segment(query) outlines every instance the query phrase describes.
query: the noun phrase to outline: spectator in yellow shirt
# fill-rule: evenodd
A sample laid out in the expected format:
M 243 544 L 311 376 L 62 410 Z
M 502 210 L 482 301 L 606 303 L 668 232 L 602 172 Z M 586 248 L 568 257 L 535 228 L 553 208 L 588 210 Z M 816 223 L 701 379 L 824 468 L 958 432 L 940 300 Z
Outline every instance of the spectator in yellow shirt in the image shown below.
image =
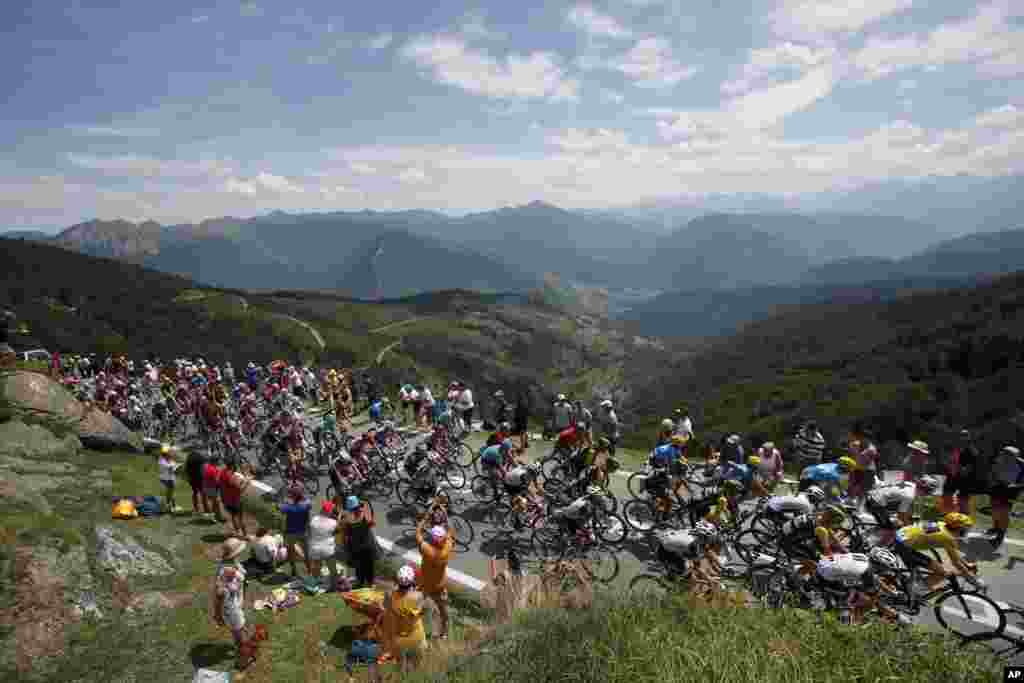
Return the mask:
M 442 641 L 447 639 L 449 626 L 447 580 L 447 566 L 454 544 L 454 540 L 451 530 L 441 526 L 433 526 L 429 532 L 429 541 L 426 537 L 425 527 L 433 515 L 427 515 L 419 523 L 416 530 L 416 539 L 422 562 L 419 584 L 420 590 L 436 604 L 440 613 L 441 627 L 439 637 Z

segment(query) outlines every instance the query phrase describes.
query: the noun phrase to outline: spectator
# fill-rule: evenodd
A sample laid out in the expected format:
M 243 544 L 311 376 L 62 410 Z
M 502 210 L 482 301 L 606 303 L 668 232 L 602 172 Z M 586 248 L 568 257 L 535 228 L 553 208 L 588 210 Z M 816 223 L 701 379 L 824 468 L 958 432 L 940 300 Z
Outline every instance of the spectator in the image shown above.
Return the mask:
M 203 468 L 202 482 L 203 492 L 209 504 L 211 513 L 215 514 L 217 520 L 222 523 L 226 521 L 221 510 L 220 493 L 220 485 L 222 474 L 222 469 L 211 462 L 206 462 Z
M 608 440 L 609 444 L 609 454 L 615 456 L 615 448 L 620 437 L 619 419 L 614 409 L 612 401 L 609 398 L 601 402 L 599 411 L 596 420 L 598 435 Z
M 307 534 L 312 504 L 305 496 L 304 490 L 299 486 L 293 486 L 288 492 L 289 502 L 283 503 L 280 507 L 281 512 L 285 515 L 285 530 L 284 539 L 287 550 L 287 558 L 290 564 L 292 576 L 297 575 L 296 558 L 301 547 L 303 560 L 308 574 L 312 575 L 307 542 Z
M 780 450 L 776 448 L 774 443 L 769 441 L 764 443 L 757 451 L 757 455 L 760 459 L 760 463 L 758 467 L 762 480 L 762 484 L 768 492 L 772 492 L 784 476 L 783 460 Z
M 416 393 L 411 384 L 403 384 L 399 390 L 399 399 L 401 407 L 401 417 L 404 419 L 407 412 L 413 417 L 415 414 L 415 400 Z
M 275 573 L 279 562 L 285 559 L 287 552 L 283 537 L 279 535 L 272 535 L 267 527 L 260 527 L 254 537 L 249 537 L 252 544 L 252 559 L 251 564 L 261 572 L 270 574 Z
M 161 484 L 165 492 L 165 496 L 167 500 L 167 510 L 171 513 L 177 512 L 178 508 L 175 502 L 174 493 L 177 471 L 183 465 L 177 462 L 175 450 L 165 443 L 161 448 L 158 464 Z
M 61 356 L 58 350 L 51 355 L 51 365 L 50 367 L 52 376 L 56 379 L 60 379 L 62 374 L 62 370 Z
M 928 458 L 930 457 L 930 451 L 929 446 L 926 442 L 919 440 L 915 440 L 907 444 L 908 455 L 904 462 L 904 481 L 915 481 L 926 471 Z
M 793 449 L 797 463 L 802 467 L 819 464 L 823 461 L 825 446 L 825 439 L 819 430 L 816 422 L 808 421 L 793 438 Z
M 577 400 L 574 405 L 574 415 L 581 437 L 583 446 L 588 447 L 592 446 L 592 435 L 593 415 L 584 405 L 582 401 Z
M 430 416 L 433 410 L 434 403 L 434 399 L 429 387 L 421 384 L 417 388 L 420 395 L 420 401 L 417 410 L 417 425 L 420 431 L 430 432 Z
M 960 431 L 957 446 L 953 449 L 947 468 L 941 503 L 943 513 L 958 511 L 976 518 L 976 506 L 973 497 L 985 490 L 985 477 L 982 471 L 980 453 L 972 442 L 970 433 L 966 429 Z
M 474 409 L 473 393 L 463 382 L 459 381 L 458 386 L 459 393 L 456 404 L 456 408 L 459 412 L 464 425 L 465 432 L 472 431 L 472 424 Z
M 991 468 L 989 493 L 992 505 L 993 527 L 985 533 L 995 550 L 1003 544 L 1008 529 L 1011 508 L 1024 487 L 1024 459 L 1016 446 L 1004 446 L 993 460 Z
M 424 595 L 416 590 L 415 570 L 412 566 L 406 565 L 399 569 L 396 577 L 397 587 L 385 596 L 380 623 L 386 645 L 386 649 L 394 654 L 398 661 L 403 674 L 411 672 L 418 664 L 427 647 L 425 630 L 422 618 L 424 603 Z M 374 666 L 370 675 L 376 680 L 380 680 L 379 674 Z
M 345 545 L 349 560 L 356 573 L 355 587 L 374 587 L 374 567 L 377 557 L 377 543 L 373 531 L 375 520 L 372 510 L 355 496 L 348 496 L 345 501 L 345 513 L 341 520 Z
M 553 405 L 553 420 L 552 424 L 555 432 L 561 432 L 569 428 L 573 421 L 574 413 L 573 407 L 564 394 L 558 394 Z
M 675 422 L 673 433 L 685 435 L 692 439 L 694 434 L 692 421 L 688 412 L 688 407 L 684 406 L 675 410 L 676 424 Z
M 221 474 L 220 483 L 221 494 L 224 507 L 229 516 L 236 535 L 240 538 L 245 538 L 248 534 L 243 517 L 242 495 L 252 481 L 237 471 L 238 464 L 236 459 L 230 459 Z
M 417 525 L 416 534 L 417 545 L 422 559 L 421 573 L 418 584 L 423 594 L 435 603 L 439 611 L 441 624 L 439 636 L 439 640 L 446 640 L 448 636 L 449 622 L 447 580 L 447 566 L 454 544 L 452 530 L 436 525 L 429 530 L 429 542 L 425 539 L 424 529 L 431 516 L 426 514 Z
M 335 536 L 338 526 L 338 521 L 335 517 L 335 506 L 330 500 L 322 503 L 320 514 L 313 516 L 309 523 L 307 544 L 312 575 L 318 579 L 322 577 L 322 563 L 326 561 L 330 579 L 327 590 L 334 591 L 338 585 L 338 577 L 336 557 L 336 545 Z
M 742 443 L 741 437 L 737 434 L 731 434 L 723 440 L 721 447 L 721 451 L 724 461 L 733 463 L 739 465 L 746 465 L 745 452 Z
M 212 592 L 212 616 L 218 625 L 230 628 L 238 653 L 238 669 L 244 669 L 250 662 L 243 660 L 242 645 L 245 640 L 245 632 L 246 620 L 244 608 L 244 588 L 247 574 L 238 559 L 248 546 L 245 542 L 234 538 L 229 538 L 222 545 L 222 559 L 215 576 Z
M 859 505 L 867 494 L 873 489 L 877 478 L 877 466 L 879 458 L 879 454 L 876 447 L 865 430 L 859 428 L 854 431 L 850 444 L 850 454 L 857 463 L 857 468 L 850 473 L 847 492 L 853 503 Z
M 517 397 L 517 400 L 515 405 L 512 434 L 520 437 L 520 450 L 524 452 L 529 448 L 529 407 L 526 398 L 521 392 Z
M 206 458 L 198 448 L 190 451 L 186 459 L 185 470 L 192 492 L 193 514 L 207 514 L 211 512 L 209 503 L 203 490 L 203 473 L 206 462 Z

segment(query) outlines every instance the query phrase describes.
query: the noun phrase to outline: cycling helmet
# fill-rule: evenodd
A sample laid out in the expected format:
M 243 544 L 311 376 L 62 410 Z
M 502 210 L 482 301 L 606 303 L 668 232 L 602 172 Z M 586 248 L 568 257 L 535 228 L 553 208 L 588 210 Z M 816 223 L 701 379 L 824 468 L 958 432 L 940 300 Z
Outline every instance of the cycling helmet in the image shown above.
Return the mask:
M 405 565 L 398 570 L 396 579 L 399 586 L 405 588 L 413 587 L 416 581 L 415 571 L 413 567 L 409 565 Z
M 711 523 L 705 520 L 699 520 L 693 528 L 692 532 L 696 535 L 701 536 L 708 540 L 712 540 L 718 538 L 718 529 Z
M 852 458 L 848 456 L 843 456 L 838 459 L 837 463 L 840 469 L 847 471 L 851 471 L 856 469 L 857 465 L 856 461 Z
M 888 549 L 880 547 L 875 547 L 870 550 L 868 556 L 872 565 L 876 565 L 890 571 L 897 571 L 900 567 L 900 562 L 896 555 Z
M 238 423 L 236 420 L 232 419 L 227 419 L 226 424 L 227 428 L 230 429 L 234 430 L 238 428 Z
M 750 466 L 755 467 L 760 467 L 762 460 L 759 456 L 751 456 L 747 461 Z
M 499 424 L 499 430 L 507 433 L 511 431 L 511 427 L 510 423 L 506 422 L 503 422 Z
M 605 400 L 600 403 L 601 408 L 602 407 L 607 408 L 612 408 L 613 404 L 611 400 Z
M 917 482 L 917 487 L 926 494 L 931 494 L 939 488 L 939 483 L 937 479 L 929 475 L 923 475 Z
M 599 487 L 592 485 L 587 487 L 586 491 L 586 495 L 591 496 L 603 495 L 603 490 Z
M 667 418 L 662 420 L 661 425 L 662 429 L 672 429 L 674 426 L 673 420 Z
M 738 481 L 730 479 L 722 482 L 721 489 L 725 495 L 730 496 L 737 494 L 742 490 L 742 485 Z
M 496 398 L 500 398 L 504 397 L 504 393 L 503 390 L 499 390 L 495 392 L 494 397 Z
M 810 486 L 805 492 L 805 496 L 812 504 L 817 505 L 824 501 L 826 497 L 825 493 L 819 486 Z
M 957 529 L 974 526 L 974 520 L 969 516 L 961 513 L 957 513 L 949 513 L 944 516 L 943 521 L 948 528 Z
M 345 499 L 344 504 L 344 509 L 349 512 L 353 512 L 360 507 L 360 502 L 358 498 L 354 495 L 350 495 Z
M 726 439 L 726 443 L 733 445 L 739 444 L 741 441 L 741 437 L 737 434 L 732 434 Z
M 674 435 L 671 440 L 672 445 L 681 447 L 686 445 L 688 441 L 688 437 L 684 435 Z
M 835 505 L 827 505 L 822 511 L 823 516 L 828 518 L 834 525 L 842 525 L 846 520 L 846 513 L 839 507 Z

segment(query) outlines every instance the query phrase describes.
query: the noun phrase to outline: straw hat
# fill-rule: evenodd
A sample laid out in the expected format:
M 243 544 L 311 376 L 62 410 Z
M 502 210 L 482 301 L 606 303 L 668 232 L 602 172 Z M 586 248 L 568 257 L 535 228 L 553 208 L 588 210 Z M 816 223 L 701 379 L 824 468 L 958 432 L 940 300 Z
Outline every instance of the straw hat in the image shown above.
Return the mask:
M 225 561 L 233 560 L 243 553 L 247 549 L 248 545 L 246 542 L 236 538 L 229 538 L 222 544 L 222 559 Z

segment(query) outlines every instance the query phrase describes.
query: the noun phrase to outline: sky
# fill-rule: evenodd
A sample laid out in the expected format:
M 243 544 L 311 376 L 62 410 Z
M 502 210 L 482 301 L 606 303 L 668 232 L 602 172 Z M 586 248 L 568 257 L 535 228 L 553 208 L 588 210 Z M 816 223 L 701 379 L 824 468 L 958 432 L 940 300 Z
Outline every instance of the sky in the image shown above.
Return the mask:
M 273 211 L 430 209 L 458 213 L 543 200 L 567 208 L 605 208 L 707 193 L 765 193 L 792 196 L 899 178 L 962 174 L 996 176 L 1024 172 L 1024 3 L 1017 0 L 620 0 L 616 2 L 371 2 L 239 0 L 123 3 L 115 0 L 5 1 L 0 8 L 0 227 L 55 230 L 90 218 L 192 222 L 223 215 L 245 217 Z

